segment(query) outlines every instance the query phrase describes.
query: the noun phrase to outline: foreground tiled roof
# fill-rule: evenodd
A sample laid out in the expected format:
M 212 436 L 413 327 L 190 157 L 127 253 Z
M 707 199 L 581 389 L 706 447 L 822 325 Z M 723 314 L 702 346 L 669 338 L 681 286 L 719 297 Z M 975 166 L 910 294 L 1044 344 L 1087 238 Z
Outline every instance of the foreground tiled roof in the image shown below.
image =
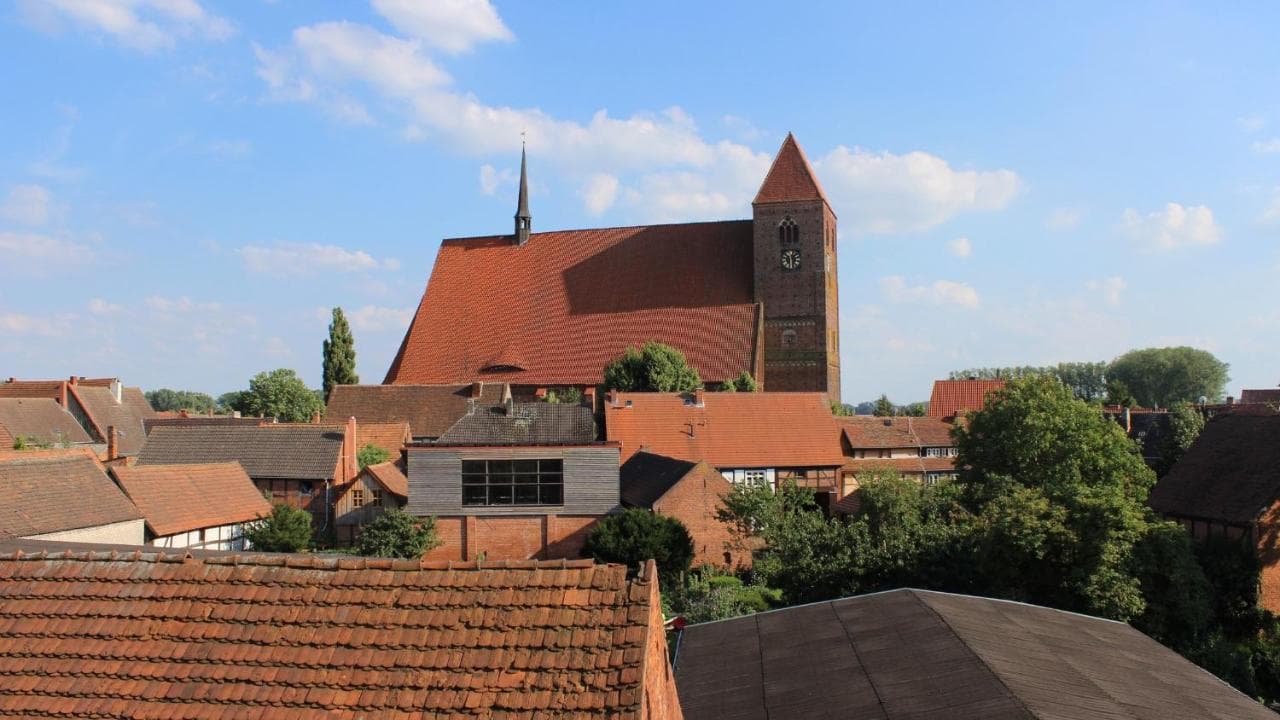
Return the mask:
M 204 528 L 236 524 L 258 519 L 271 514 L 271 506 L 237 462 L 209 464 L 125 466 L 112 467 L 111 471 L 120 485 L 142 512 L 153 533 L 158 536 L 166 536 Z
M 238 461 L 251 478 L 302 479 L 306 480 L 333 479 L 341 451 L 343 432 L 316 424 L 273 428 L 252 426 L 158 427 L 153 429 L 138 459 L 138 465 L 203 464 Z
M 657 454 L 690 461 L 704 460 L 718 468 L 840 466 L 844 461 L 840 443 L 840 429 L 832 416 L 827 396 L 820 393 L 724 393 L 706 392 L 703 407 L 696 406 L 693 394 L 661 393 L 618 393 L 616 402 L 606 402 L 606 432 L 609 440 L 622 442 L 622 462 L 642 449 Z
M 526 444 L 587 444 L 598 440 L 592 410 L 586 406 L 539 402 L 517 403 L 505 405 L 489 406 L 475 406 L 438 439 L 441 444 L 507 445 Z
M 159 554 L 71 553 L 9 556 L 0 566 L 0 714 L 67 717 L 214 718 L 640 718 L 643 702 L 660 718 L 646 687 L 657 687 L 671 676 L 654 677 L 666 661 L 649 657 L 661 642 L 657 582 L 651 562 L 639 579 L 627 580 L 625 567 L 580 561 L 496 563 L 484 568 L 414 561 L 294 556 L 193 556 Z
M 1180 516 L 1244 524 L 1250 523 L 1280 498 L 1280 415 L 1230 414 L 1216 416 L 1207 423 L 1197 439 L 1173 467 L 1155 486 L 1148 503 L 1158 512 Z
M 501 383 L 483 383 L 478 398 L 472 399 L 472 387 L 470 383 L 441 385 L 337 385 L 331 392 L 325 415 L 325 422 L 345 422 L 348 417 L 356 417 L 358 423 L 404 421 L 409 423 L 412 436 L 419 438 L 435 438 L 441 435 L 466 413 L 472 404 L 493 405 L 503 402 L 509 393 L 507 386 Z
M 949 447 L 954 444 L 949 435 L 953 426 L 938 418 L 926 417 L 894 417 L 851 416 L 837 418 L 846 440 L 852 449 L 877 449 L 921 447 Z
M 1239 403 L 1246 404 L 1280 403 L 1280 388 L 1267 388 L 1265 389 L 1242 389 Z
M 89 449 L 0 452 L 0 498 L 0 538 L 21 537 L 114 524 L 142 518 L 141 512 L 111 480 Z
M 895 590 L 686 627 L 681 642 L 675 671 L 685 720 L 810 719 L 838 717 L 895 720 L 1100 720 L 1242 720 L 1275 718 L 1272 712 L 1127 624 L 1020 603 L 916 590 Z
M 383 463 L 367 466 L 364 471 L 372 477 L 387 490 L 403 499 L 408 499 L 408 485 L 407 478 L 398 461 L 389 461 Z
M 752 204 L 814 200 L 826 201 L 826 197 L 805 154 L 792 134 L 788 133 Z
M 939 380 L 934 383 L 928 407 L 928 416 L 932 418 L 948 418 L 960 416 L 967 412 L 981 410 L 984 406 L 987 394 L 1004 387 L 1005 380 Z
M 672 487 L 699 465 L 697 462 L 687 461 L 646 452 L 636 452 L 621 466 L 619 475 L 621 500 L 627 505 L 634 507 L 650 507 Z
M 53 399 L 47 398 L 0 398 L 0 426 L 7 430 L 10 438 L 0 449 L 11 449 L 14 439 L 19 437 L 34 438 L 47 442 L 92 443 L 91 439 L 73 416 Z
M 480 380 L 542 385 L 596 385 L 602 381 L 604 367 L 631 347 L 656 339 L 680 349 L 705 381 L 724 381 L 746 370 L 755 373 L 758 307 L 753 304 L 752 224 L 749 220 L 534 233 L 523 247 L 514 244 L 510 235 L 444 240 L 419 307 L 386 378 L 387 383 L 456 383 Z

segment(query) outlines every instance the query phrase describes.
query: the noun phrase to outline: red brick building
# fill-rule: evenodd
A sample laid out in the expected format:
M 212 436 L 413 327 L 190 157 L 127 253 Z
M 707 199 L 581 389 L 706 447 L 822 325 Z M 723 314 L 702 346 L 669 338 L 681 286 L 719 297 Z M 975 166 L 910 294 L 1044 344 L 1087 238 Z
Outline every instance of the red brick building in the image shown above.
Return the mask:
M 722 500 L 732 489 L 731 483 L 718 471 L 706 462 L 691 462 L 641 451 L 632 455 L 620 470 L 621 498 L 624 506 L 649 509 L 656 513 L 677 519 L 686 527 L 694 543 L 694 566 L 708 564 L 731 568 L 751 565 L 751 554 L 739 547 L 728 525 L 716 518 L 723 505 Z
M 603 368 L 627 349 L 653 339 L 681 349 L 706 383 L 719 383 L 749 371 L 769 391 L 817 391 L 840 397 L 840 376 L 835 215 L 798 143 L 788 134 L 753 203 L 753 218 L 746 220 L 532 233 L 523 163 L 516 231 L 511 235 L 443 240 L 425 293 L 384 382 L 388 384 L 507 382 L 518 397 L 557 387 L 593 388 L 602 382 Z

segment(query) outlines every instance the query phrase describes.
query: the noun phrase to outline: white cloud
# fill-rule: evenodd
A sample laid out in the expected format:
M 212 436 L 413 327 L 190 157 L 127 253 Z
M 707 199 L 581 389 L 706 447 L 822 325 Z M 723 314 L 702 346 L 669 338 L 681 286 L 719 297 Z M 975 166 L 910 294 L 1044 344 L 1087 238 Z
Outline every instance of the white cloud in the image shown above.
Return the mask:
M 518 176 L 516 172 L 508 168 L 497 170 L 490 164 L 481 165 L 479 178 L 482 192 L 487 195 L 493 195 L 499 186 L 514 186 L 517 181 Z
M 54 337 L 63 336 L 69 331 L 74 315 L 61 315 L 44 318 L 18 313 L 10 313 L 0 312 L 0 332 L 11 335 L 20 335 Z
M 272 247 L 246 246 L 237 249 L 249 270 L 277 275 L 305 275 L 322 271 L 341 272 L 353 272 L 400 269 L 399 260 L 388 258 L 380 260 L 361 250 L 348 250 L 338 246 L 313 243 L 280 243 Z
M 100 298 L 93 298 L 87 304 L 87 308 L 90 313 L 94 315 L 102 316 L 115 314 L 121 312 L 124 308 L 120 305 L 111 303 Z
M 972 252 L 972 245 L 968 238 L 961 237 L 951 240 L 948 244 L 949 251 L 955 256 L 961 258 L 968 258 Z
M 182 296 L 175 298 L 169 298 L 162 296 L 150 296 L 143 301 L 147 308 L 156 312 L 169 314 L 199 312 L 215 312 L 221 310 L 221 304 L 214 302 L 203 303 L 192 301 L 188 296 Z
M 896 303 L 917 303 L 933 305 L 952 305 L 964 308 L 977 308 L 980 303 L 978 294 L 974 288 L 968 284 L 945 280 L 939 280 L 927 285 L 909 286 L 902 276 L 889 276 L 881 279 L 880 283 L 882 294 L 888 301 Z
M 1266 124 L 1266 120 L 1262 115 L 1255 114 L 1238 118 L 1237 121 L 1241 128 L 1247 132 L 1256 132 L 1262 129 Z
M 1168 203 L 1163 211 L 1157 211 L 1143 215 L 1131 208 L 1124 211 L 1121 221 L 1121 229 L 1141 246 L 1149 250 L 1170 250 L 1183 247 L 1213 245 L 1221 240 L 1221 230 L 1214 220 L 1212 210 L 1206 206 L 1186 206 L 1176 203 Z
M 1066 207 L 1053 210 L 1046 221 L 1046 227 L 1052 230 L 1056 230 L 1060 231 L 1070 229 L 1078 225 L 1082 218 L 1082 213 L 1079 209 L 1073 208 Z
M 404 34 L 421 39 L 445 52 L 456 53 L 471 49 L 475 44 L 488 41 L 511 41 L 514 37 L 488 0 L 432 0 L 428 3 L 417 0 L 373 0 L 374 8 Z
M 1099 294 L 1109 306 L 1119 306 L 1122 292 L 1128 287 L 1126 282 L 1121 276 L 1111 276 L 1100 280 L 1091 280 L 1086 284 L 1086 288 L 1090 291 Z
M 1007 206 L 1019 192 L 1021 183 L 1016 173 L 1009 170 L 979 171 L 954 169 L 942 158 L 920 151 L 897 155 L 888 151 L 874 152 L 862 149 L 839 146 L 815 163 L 831 200 L 850 221 L 854 233 L 891 234 L 922 231 L 938 225 L 963 212 L 1000 210 Z
M 224 40 L 234 33 L 233 25 L 225 19 L 209 13 L 195 0 L 20 0 L 20 7 L 26 20 L 35 27 L 48 32 L 59 32 L 64 22 L 112 37 L 124 46 L 147 51 L 174 47 L 176 39 L 198 35 L 210 40 Z
M 613 205 L 617 196 L 619 182 L 617 177 L 604 173 L 598 173 L 589 178 L 580 193 L 584 201 L 584 206 L 589 213 L 595 215 L 601 214 Z
M 402 332 L 406 329 L 413 315 L 413 308 L 396 308 L 368 305 L 345 313 L 354 331 L 375 333 L 391 330 Z M 324 310 L 322 314 L 326 322 L 331 318 L 330 310 Z
M 93 253 L 89 247 L 81 244 L 57 239 L 46 235 L 30 233 L 0 232 L 0 257 L 28 259 L 52 263 L 75 263 L 86 262 L 92 259 Z
M 1270 154 L 1271 153 L 1280 153 L 1280 138 L 1273 138 L 1265 141 L 1256 141 L 1251 144 L 1251 148 L 1254 152 Z
M 0 204 L 0 218 L 26 225 L 35 226 L 42 225 L 48 222 L 51 208 L 51 196 L 48 190 L 42 186 L 27 184 L 12 187 L 5 201 Z

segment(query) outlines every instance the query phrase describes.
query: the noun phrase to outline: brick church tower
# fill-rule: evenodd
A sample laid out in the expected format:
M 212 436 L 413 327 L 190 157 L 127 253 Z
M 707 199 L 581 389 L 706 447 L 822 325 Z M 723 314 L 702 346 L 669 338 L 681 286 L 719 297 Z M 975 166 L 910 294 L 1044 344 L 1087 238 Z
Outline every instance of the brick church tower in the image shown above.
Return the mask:
M 793 135 L 787 135 L 753 203 L 754 300 L 764 306 L 764 384 L 768 391 L 823 391 L 834 401 L 840 400 L 840 376 L 836 236 L 836 218 L 808 161 Z

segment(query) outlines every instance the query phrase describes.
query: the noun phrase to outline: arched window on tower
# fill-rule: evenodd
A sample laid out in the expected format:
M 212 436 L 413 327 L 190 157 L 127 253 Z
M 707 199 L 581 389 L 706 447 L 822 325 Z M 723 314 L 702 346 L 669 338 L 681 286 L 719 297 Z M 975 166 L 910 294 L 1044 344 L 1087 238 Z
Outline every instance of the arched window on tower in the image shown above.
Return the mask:
M 796 344 L 797 334 L 794 329 L 784 329 L 781 334 L 781 343 L 782 347 L 792 347 Z
M 786 245 L 798 243 L 799 239 L 798 226 L 794 220 L 789 216 L 785 216 L 779 226 L 779 240 L 781 244 Z

